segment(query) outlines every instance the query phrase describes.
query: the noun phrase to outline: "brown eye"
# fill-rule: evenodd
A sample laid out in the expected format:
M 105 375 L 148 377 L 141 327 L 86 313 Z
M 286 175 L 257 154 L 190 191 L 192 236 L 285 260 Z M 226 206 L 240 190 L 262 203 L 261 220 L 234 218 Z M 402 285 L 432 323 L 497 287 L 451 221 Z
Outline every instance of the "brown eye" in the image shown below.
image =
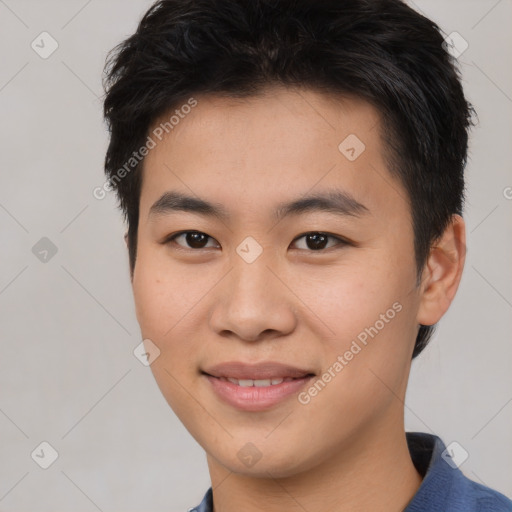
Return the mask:
M 209 239 L 214 240 L 213 238 L 206 234 L 201 232 L 195 231 L 185 231 L 176 234 L 167 239 L 165 243 L 169 243 L 172 242 L 181 247 L 188 249 L 199 249 L 208 248 L 207 244 Z M 180 239 L 185 242 L 186 246 L 176 241 Z
M 174 244 L 185 249 L 198 250 L 208 248 L 217 248 L 218 244 L 213 238 L 203 232 L 193 231 L 184 231 L 175 234 L 167 238 L 164 243 L 167 244 Z M 305 243 L 302 247 L 297 248 L 313 252 L 320 252 L 335 246 L 343 246 L 348 245 L 348 242 L 336 236 L 321 232 L 309 232 L 295 239 L 296 246 L 298 240 L 304 239 Z M 214 245 L 208 245 L 209 241 L 214 242 Z
M 304 239 L 306 247 L 298 247 L 301 249 L 314 251 L 318 251 L 338 245 L 345 245 L 348 243 L 336 236 L 321 232 L 312 232 L 299 236 L 295 241 L 302 239 Z M 336 242 L 327 247 L 329 240 Z

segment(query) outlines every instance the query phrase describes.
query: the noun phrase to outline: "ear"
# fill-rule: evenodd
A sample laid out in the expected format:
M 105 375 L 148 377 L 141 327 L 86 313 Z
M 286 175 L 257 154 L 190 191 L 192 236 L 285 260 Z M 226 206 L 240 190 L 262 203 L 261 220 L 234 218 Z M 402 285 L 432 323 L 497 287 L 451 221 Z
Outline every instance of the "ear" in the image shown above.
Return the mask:
M 129 253 L 130 252 L 130 248 L 128 245 L 128 230 L 124 235 L 124 242 L 126 245 L 127 250 L 128 248 L 128 253 Z M 133 273 L 130 268 L 130 280 L 133 285 Z M 128 254 L 128 259 L 128 260 L 130 259 L 130 255 Z
M 465 223 L 460 215 L 453 215 L 449 224 L 442 235 L 433 245 L 423 271 L 420 295 L 420 303 L 417 318 L 418 323 L 424 325 L 433 325 L 438 322 L 448 309 L 456 293 L 460 282 L 465 261 L 466 251 Z
M 128 237 L 128 230 L 124 235 L 124 239 L 126 246 L 129 252 Z M 130 270 L 130 280 L 132 283 L 133 285 L 133 274 Z

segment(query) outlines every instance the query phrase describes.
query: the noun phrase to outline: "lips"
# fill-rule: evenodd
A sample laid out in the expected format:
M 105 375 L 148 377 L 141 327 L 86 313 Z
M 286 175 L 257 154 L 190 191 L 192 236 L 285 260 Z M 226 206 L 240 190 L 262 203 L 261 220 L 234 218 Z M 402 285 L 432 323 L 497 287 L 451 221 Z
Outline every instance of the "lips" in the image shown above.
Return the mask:
M 307 369 L 274 362 L 268 362 L 256 364 L 247 364 L 232 361 L 205 368 L 202 373 L 209 388 L 221 401 L 241 411 L 248 412 L 261 412 L 269 410 L 290 399 L 304 388 L 315 374 Z
M 231 361 L 205 368 L 202 373 L 221 379 L 226 379 L 233 383 L 245 387 L 256 386 L 256 387 L 273 385 L 277 385 L 284 381 L 289 381 L 295 379 L 301 379 L 305 377 L 315 375 L 311 370 L 275 362 L 267 362 L 255 364 L 248 364 L 235 361 Z

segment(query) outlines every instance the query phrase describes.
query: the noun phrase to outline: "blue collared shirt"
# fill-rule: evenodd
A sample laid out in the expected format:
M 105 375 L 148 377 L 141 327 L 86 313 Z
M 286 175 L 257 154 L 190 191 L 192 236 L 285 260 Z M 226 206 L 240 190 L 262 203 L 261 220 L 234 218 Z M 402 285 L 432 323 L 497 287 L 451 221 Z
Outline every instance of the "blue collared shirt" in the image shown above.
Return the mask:
M 471 480 L 465 476 L 457 466 L 455 459 L 450 459 L 450 455 L 441 439 L 437 436 L 426 433 L 416 432 L 407 432 L 406 436 L 409 449 L 414 464 L 419 473 L 423 476 L 423 480 L 418 490 L 403 512 L 512 512 L 512 500 L 497 491 Z M 213 512 L 213 494 L 210 486 L 199 506 L 188 510 L 190 512 Z

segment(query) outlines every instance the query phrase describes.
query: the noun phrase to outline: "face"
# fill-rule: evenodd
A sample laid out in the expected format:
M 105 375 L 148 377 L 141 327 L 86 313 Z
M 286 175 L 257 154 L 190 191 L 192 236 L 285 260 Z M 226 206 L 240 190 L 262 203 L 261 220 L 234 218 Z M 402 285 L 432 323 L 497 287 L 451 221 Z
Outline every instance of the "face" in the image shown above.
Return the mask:
M 386 167 L 377 111 L 363 100 L 335 98 L 308 90 L 272 88 L 264 95 L 242 100 L 213 97 L 196 97 L 197 104 L 179 119 L 146 156 L 141 194 L 137 257 L 132 283 L 138 321 L 149 352 L 159 353 L 150 366 L 168 404 L 213 461 L 236 473 L 284 476 L 310 469 L 365 439 L 394 428 L 403 414 L 403 404 L 395 397 L 404 395 L 418 323 L 419 293 L 417 289 L 411 214 L 405 190 Z

